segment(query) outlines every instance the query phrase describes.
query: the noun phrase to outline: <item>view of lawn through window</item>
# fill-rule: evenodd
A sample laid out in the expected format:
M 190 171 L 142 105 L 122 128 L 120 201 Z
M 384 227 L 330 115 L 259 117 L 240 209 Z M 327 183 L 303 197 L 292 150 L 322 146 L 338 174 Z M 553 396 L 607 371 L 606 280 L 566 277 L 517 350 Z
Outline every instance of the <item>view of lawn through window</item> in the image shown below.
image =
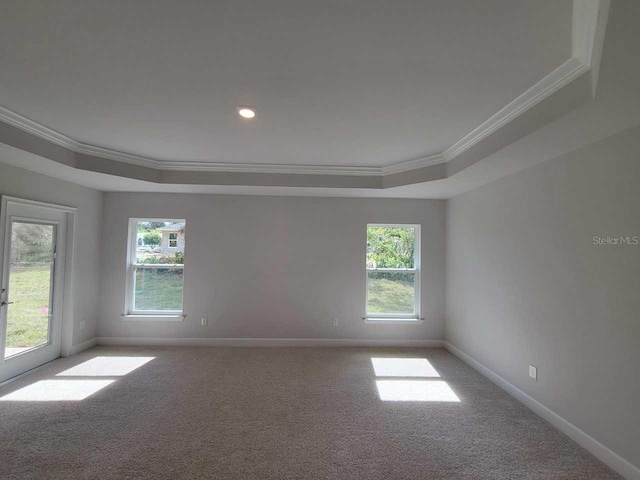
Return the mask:
M 416 280 L 417 270 L 416 266 L 417 226 L 369 225 L 367 229 L 367 255 L 366 259 L 367 275 L 367 304 L 366 308 L 367 316 L 394 316 L 409 317 L 417 315 L 416 306 Z
M 133 296 L 130 310 L 142 313 L 149 312 L 170 313 L 183 311 L 183 279 L 185 235 L 186 224 L 185 220 L 175 221 L 141 221 L 136 221 L 136 229 L 130 234 L 135 235 L 135 259 L 132 266 L 133 272 Z

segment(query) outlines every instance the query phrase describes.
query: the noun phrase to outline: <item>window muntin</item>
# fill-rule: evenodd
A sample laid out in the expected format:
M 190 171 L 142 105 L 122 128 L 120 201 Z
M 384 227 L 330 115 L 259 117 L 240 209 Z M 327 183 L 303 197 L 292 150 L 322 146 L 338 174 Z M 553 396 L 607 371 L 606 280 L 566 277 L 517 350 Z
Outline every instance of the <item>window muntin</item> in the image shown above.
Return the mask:
M 184 253 L 186 224 L 186 220 L 144 219 L 131 219 L 129 231 L 128 276 L 126 310 L 125 315 L 181 315 L 183 311 L 184 265 Z
M 420 277 L 419 273 L 420 257 L 419 225 L 368 224 L 367 229 L 366 279 L 366 318 L 408 319 L 419 319 L 419 291 Z

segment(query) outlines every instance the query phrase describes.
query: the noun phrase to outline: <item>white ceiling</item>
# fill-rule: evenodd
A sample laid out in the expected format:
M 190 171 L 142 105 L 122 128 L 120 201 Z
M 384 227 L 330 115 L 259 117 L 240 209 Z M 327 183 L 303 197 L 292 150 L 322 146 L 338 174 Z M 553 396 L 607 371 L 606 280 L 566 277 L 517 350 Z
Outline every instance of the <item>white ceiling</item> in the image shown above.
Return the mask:
M 478 2 L 466 0 L 394 1 L 349 0 L 321 1 L 295 0 L 252 1 L 96 0 L 19 1 L 3 2 L 0 21 L 0 105 L 83 143 L 161 160 L 306 165 L 385 166 L 442 152 L 571 56 L 572 1 L 568 0 L 495 0 Z M 259 114 L 253 122 L 242 121 L 235 113 L 236 104 L 254 104 Z

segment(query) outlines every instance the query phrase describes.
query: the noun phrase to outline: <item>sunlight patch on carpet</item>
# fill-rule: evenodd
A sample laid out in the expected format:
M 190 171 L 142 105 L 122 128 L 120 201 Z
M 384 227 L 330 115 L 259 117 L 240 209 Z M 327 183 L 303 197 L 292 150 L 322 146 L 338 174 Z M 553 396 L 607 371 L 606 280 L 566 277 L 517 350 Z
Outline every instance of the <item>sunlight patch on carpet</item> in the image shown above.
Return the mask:
M 376 376 L 381 377 L 420 377 L 424 378 L 437 377 L 441 377 L 428 360 L 424 358 L 371 358 L 373 366 Z
M 77 401 L 83 400 L 114 382 L 114 380 L 42 380 L 6 395 L 0 398 L 0 401 Z
M 99 376 L 124 376 L 149 362 L 156 357 L 141 357 L 119 356 L 98 356 L 62 372 L 56 376 Z
M 417 380 L 377 380 L 376 383 L 380 399 L 383 401 L 396 401 L 400 402 L 404 401 L 427 402 L 460 402 L 460 400 L 445 381 Z

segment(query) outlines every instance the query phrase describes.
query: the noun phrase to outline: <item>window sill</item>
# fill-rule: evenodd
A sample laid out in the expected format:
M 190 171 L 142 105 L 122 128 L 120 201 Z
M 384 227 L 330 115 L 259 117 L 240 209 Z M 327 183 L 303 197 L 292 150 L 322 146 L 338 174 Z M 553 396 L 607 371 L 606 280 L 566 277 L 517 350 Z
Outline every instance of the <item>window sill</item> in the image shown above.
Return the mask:
M 364 317 L 363 320 L 365 324 L 378 324 L 401 325 L 421 325 L 424 323 L 424 319 L 418 318 L 403 318 L 371 317 Z
M 174 315 L 166 315 L 150 314 L 146 315 L 134 314 L 126 314 L 122 315 L 123 321 L 157 321 L 178 322 L 182 322 L 187 316 L 182 314 Z

